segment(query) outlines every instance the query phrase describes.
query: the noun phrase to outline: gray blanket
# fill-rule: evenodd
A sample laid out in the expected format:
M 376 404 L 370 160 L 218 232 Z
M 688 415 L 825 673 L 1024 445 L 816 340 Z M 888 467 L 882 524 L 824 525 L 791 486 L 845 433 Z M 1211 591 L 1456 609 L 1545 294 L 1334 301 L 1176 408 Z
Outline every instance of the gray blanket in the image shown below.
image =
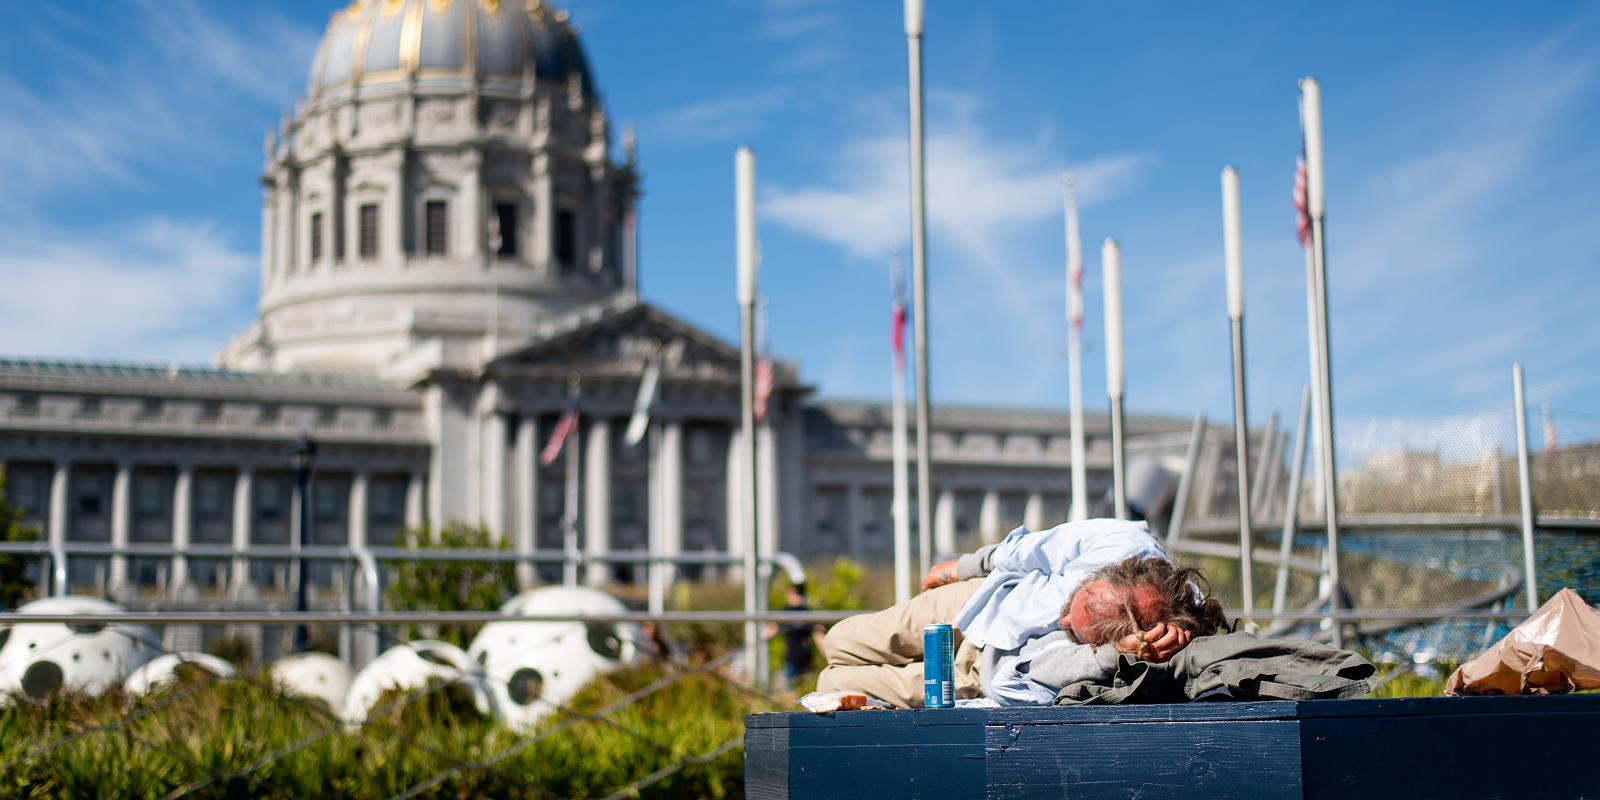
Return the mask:
M 1358 697 L 1370 691 L 1368 680 L 1376 671 L 1372 664 L 1358 654 L 1310 641 L 1259 638 L 1242 632 L 1196 638 L 1168 663 L 1139 661 L 1123 653 L 1109 682 L 1088 680 L 1068 684 L 1059 690 L 1054 702 L 1059 705 L 1182 702 L 1201 699 L 1298 700 Z

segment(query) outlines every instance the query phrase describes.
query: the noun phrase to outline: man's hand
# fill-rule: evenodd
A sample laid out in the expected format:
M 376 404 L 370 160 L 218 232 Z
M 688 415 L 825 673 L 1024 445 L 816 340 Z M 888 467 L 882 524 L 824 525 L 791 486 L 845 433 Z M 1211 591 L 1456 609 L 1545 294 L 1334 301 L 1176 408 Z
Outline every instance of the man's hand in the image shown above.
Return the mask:
M 958 581 L 957 572 L 957 560 L 953 559 L 937 563 L 931 566 L 929 571 L 921 583 L 921 590 L 925 592 L 938 587 Z
M 1192 639 L 1192 633 L 1181 627 L 1164 623 L 1159 623 L 1142 633 L 1130 635 L 1119 640 L 1114 645 L 1119 652 L 1135 655 L 1142 660 L 1157 662 L 1164 662 L 1169 660 L 1186 646 Z

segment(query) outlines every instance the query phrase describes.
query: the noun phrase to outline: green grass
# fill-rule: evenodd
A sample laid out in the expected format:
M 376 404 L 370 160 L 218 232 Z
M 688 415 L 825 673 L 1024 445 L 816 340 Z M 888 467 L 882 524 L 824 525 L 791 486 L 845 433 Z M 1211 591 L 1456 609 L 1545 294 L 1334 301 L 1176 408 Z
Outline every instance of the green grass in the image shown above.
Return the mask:
M 66 743 L 0 770 L 0 797 L 160 798 L 195 783 L 209 781 L 187 797 L 389 797 L 450 768 L 498 753 L 524 739 L 472 711 L 470 700 L 453 690 L 434 692 L 358 729 L 336 725 L 325 710 L 252 681 L 231 681 L 198 689 L 182 686 L 132 702 L 115 693 L 96 699 L 62 696 L 43 706 L 15 704 L 0 711 L 0 765 L 66 738 Z M 421 796 L 428 797 L 587 798 L 604 796 L 681 759 L 705 753 L 741 734 L 744 713 L 771 708 L 704 674 L 692 674 L 597 722 L 557 712 L 542 727 L 562 729 L 489 768 L 465 768 Z M 735 749 L 707 763 L 692 765 L 641 792 L 642 797 L 731 797 L 742 792 L 742 750 Z M 664 675 L 658 668 L 635 668 L 614 673 L 589 685 L 570 706 L 575 714 L 589 714 Z M 155 711 L 111 730 L 95 730 L 151 708 Z M 395 694 L 379 704 L 405 699 Z

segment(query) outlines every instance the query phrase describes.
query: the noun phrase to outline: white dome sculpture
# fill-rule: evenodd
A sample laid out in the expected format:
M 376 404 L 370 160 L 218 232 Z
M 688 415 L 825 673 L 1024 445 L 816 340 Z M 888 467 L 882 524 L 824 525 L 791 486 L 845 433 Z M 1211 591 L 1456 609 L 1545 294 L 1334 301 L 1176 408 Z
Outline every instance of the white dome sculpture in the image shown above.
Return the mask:
M 624 623 L 544 622 L 511 622 L 494 622 L 484 626 L 467 651 L 481 667 L 503 722 L 515 730 L 528 730 L 558 706 L 567 703 L 591 678 L 635 661 L 642 636 L 638 625 Z M 547 587 L 524 592 L 501 606 L 508 613 L 548 614 L 613 613 L 627 611 L 621 602 L 599 590 L 584 588 Z
M 475 705 L 481 713 L 492 716 L 493 708 L 491 698 L 480 669 L 463 650 L 449 643 L 433 640 L 420 640 L 401 644 L 386 650 L 355 675 L 344 698 L 341 716 L 349 723 L 362 723 L 385 692 L 394 689 L 409 691 L 421 689 L 432 679 L 463 685 L 471 692 Z
M 60 688 L 98 696 L 154 656 L 159 640 L 149 628 L 143 626 L 94 624 L 28 623 L 15 625 L 2 632 L 4 644 L 0 648 L 0 693 L 20 692 L 37 699 L 44 699 Z M 24 614 L 122 613 L 124 608 L 105 600 L 83 597 L 52 597 L 29 602 L 17 610 Z
M 337 713 L 341 708 L 352 679 L 351 669 L 337 657 L 322 652 L 304 652 L 284 656 L 271 665 L 268 673 L 273 681 L 284 693 L 323 701 L 331 712 Z
M 232 678 L 236 673 L 234 666 L 221 658 L 203 653 L 171 653 L 159 656 L 131 672 L 124 681 L 124 691 L 131 696 L 138 696 L 159 688 L 175 680 L 179 667 L 186 666 L 196 668 L 215 678 Z

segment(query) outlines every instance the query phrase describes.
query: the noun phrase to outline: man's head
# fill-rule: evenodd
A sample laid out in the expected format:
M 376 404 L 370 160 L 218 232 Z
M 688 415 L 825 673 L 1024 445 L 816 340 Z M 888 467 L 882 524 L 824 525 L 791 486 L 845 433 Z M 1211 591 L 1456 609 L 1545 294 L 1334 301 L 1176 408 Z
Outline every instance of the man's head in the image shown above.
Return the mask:
M 1087 577 L 1063 610 L 1060 626 L 1080 643 L 1103 644 L 1150 629 L 1160 622 L 1175 625 L 1195 635 L 1209 635 L 1228 626 L 1220 602 L 1204 591 L 1205 580 L 1198 570 L 1178 567 L 1166 559 L 1134 556 L 1099 570 Z

